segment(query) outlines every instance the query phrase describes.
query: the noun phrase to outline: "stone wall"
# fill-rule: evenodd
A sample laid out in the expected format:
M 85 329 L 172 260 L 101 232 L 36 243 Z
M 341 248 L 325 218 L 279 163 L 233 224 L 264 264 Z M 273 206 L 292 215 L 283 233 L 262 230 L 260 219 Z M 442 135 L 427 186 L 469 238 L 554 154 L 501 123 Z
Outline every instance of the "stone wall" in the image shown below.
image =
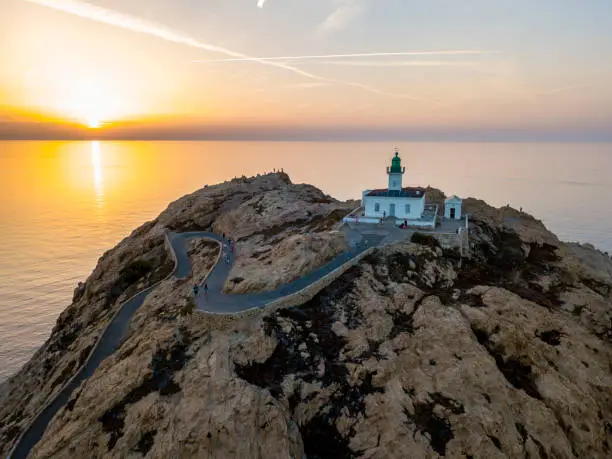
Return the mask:
M 322 278 L 301 290 L 295 293 L 274 301 L 268 304 L 266 308 L 272 308 L 276 309 L 292 307 L 305 303 L 310 300 L 323 289 L 328 286 L 347 271 L 349 269 L 359 263 L 360 260 L 374 250 L 374 248 L 369 248 Z

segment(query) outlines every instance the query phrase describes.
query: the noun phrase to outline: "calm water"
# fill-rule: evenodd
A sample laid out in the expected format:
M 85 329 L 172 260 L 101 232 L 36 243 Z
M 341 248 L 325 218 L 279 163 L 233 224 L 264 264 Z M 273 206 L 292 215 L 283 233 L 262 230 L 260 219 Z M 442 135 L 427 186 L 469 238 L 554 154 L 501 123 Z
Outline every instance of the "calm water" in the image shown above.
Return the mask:
M 100 255 L 145 221 L 157 216 L 169 202 L 206 184 L 212 184 L 244 174 L 249 175 L 282 168 L 297 182 L 312 183 L 338 199 L 360 198 L 362 188 L 386 187 L 385 168 L 392 154 L 392 143 L 262 143 L 218 142 L 0 142 L 0 381 L 17 370 L 47 338 L 58 315 L 70 302 L 74 286 L 90 273 Z M 534 214 L 563 239 L 592 242 L 601 249 L 612 252 L 612 208 L 608 201 L 612 195 L 612 144 L 495 144 L 407 143 L 398 145 L 406 168 L 405 181 L 413 185 L 431 185 L 461 196 L 476 196 L 498 206 L 508 204 Z

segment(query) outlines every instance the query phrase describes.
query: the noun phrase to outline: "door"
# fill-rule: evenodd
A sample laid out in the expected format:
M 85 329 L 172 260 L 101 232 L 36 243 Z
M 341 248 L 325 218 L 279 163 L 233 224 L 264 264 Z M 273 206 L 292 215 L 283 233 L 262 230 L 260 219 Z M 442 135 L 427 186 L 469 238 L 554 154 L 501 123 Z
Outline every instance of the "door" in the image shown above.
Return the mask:
M 395 217 L 395 204 L 393 203 L 391 203 L 389 207 L 389 216 L 391 217 Z
M 456 210 L 453 206 L 450 210 L 450 217 L 451 219 L 455 219 L 455 212 Z

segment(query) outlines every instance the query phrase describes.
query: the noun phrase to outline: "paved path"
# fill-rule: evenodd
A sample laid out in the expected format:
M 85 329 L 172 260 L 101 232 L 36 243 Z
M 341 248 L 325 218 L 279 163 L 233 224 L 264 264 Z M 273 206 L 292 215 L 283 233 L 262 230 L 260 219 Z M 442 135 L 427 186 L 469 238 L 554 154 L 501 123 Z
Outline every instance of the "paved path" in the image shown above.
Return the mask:
M 352 238 L 347 236 L 352 245 L 350 251 L 341 254 L 322 266 L 314 270 L 308 274 L 282 286 L 275 290 L 267 292 L 248 294 L 224 294 L 223 289 L 234 261 L 234 254 L 230 254 L 230 264 L 226 263 L 223 256 L 215 266 L 207 279 L 209 290 L 206 295 L 201 287 L 196 299 L 196 308 L 202 311 L 212 313 L 232 314 L 254 308 L 264 307 L 271 302 L 295 293 L 305 288 L 324 277 L 370 247 L 377 245 L 382 241 L 383 237 L 376 235 L 372 235 L 365 238 Z M 171 234 L 170 239 L 180 265 L 186 267 L 186 271 L 180 273 L 187 276 L 190 264 L 186 248 L 187 240 L 195 238 L 205 238 L 221 242 L 221 238 L 216 234 L 200 232 L 196 233 L 189 233 Z
M 339 255 L 326 264 L 306 275 L 271 292 L 240 295 L 223 294 L 222 290 L 232 265 L 221 259 L 213 268 L 207 281 L 209 289 L 207 296 L 201 290 L 196 302 L 198 309 L 206 312 L 230 314 L 257 307 L 261 308 L 270 302 L 297 292 L 315 282 L 369 248 L 380 244 L 385 237 L 378 234 L 365 234 L 347 229 L 345 233 L 351 247 L 350 251 Z M 73 391 L 84 381 L 91 376 L 103 360 L 109 356 L 120 346 L 132 316 L 142 304 L 155 285 L 140 292 L 121 306 L 121 310 L 113 319 L 100 338 L 97 346 L 87 362 L 80 368 L 72 381 L 64 387 L 33 421 L 19 439 L 17 444 L 6 459 L 25 459 L 36 444 L 42 437 L 47 426 L 55 415 L 69 400 Z M 187 277 L 191 271 L 191 265 L 186 247 L 187 240 L 198 238 L 203 238 L 221 242 L 221 236 L 208 232 L 190 232 L 188 233 L 169 233 L 169 239 L 177 261 L 173 275 L 177 278 Z

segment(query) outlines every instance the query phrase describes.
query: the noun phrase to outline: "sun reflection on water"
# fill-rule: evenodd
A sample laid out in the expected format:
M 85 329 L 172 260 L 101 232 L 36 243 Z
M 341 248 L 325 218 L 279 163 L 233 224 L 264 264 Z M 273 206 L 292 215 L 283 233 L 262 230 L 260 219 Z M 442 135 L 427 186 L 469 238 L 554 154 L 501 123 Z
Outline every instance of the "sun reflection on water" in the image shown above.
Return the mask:
M 104 200 L 103 173 L 101 159 L 101 150 L 99 141 L 91 141 L 91 158 L 93 173 L 93 180 L 97 206 L 100 207 L 104 204 Z

